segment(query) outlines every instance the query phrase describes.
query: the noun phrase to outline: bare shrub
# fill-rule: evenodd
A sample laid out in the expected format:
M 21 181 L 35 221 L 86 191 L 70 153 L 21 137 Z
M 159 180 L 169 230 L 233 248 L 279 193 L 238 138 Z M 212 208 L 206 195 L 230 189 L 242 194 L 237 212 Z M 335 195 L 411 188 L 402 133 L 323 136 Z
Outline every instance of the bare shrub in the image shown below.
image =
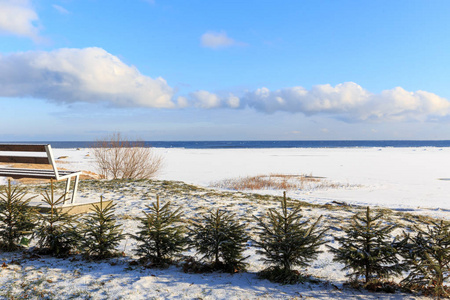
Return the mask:
M 163 163 L 163 158 L 153 152 L 152 148 L 146 147 L 144 141 L 131 141 L 124 137 L 119 133 L 115 133 L 107 137 L 96 141 L 91 149 L 92 155 L 95 161 L 98 173 L 104 178 L 111 179 L 146 179 L 154 177 L 162 167 Z

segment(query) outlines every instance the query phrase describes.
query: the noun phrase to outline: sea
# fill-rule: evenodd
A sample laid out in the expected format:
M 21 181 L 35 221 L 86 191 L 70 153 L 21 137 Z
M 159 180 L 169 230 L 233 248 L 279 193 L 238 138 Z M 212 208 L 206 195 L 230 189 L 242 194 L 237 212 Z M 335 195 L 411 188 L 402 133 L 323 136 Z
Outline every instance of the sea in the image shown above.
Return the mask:
M 450 147 L 450 140 L 327 140 L 321 141 L 317 140 L 311 141 L 288 141 L 284 140 L 282 141 L 144 141 L 146 146 L 158 148 L 174 148 L 197 149 L 228 149 L 251 148 L 371 148 L 376 147 L 380 148 L 389 147 L 397 148 L 408 147 Z M 34 142 L 18 142 L 16 143 L 51 144 L 52 148 L 88 148 L 94 146 L 96 142 L 88 141 L 36 141 Z

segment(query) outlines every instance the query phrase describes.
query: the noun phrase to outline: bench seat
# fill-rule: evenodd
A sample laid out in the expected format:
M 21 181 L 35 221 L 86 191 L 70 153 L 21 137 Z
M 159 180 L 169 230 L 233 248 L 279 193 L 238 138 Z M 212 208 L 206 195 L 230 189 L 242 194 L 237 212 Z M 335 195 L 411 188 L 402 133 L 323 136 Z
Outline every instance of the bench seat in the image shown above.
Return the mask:
M 81 173 L 80 171 L 76 171 L 58 170 L 54 160 L 51 145 L 47 144 L 0 144 L 0 163 L 5 163 L 9 165 L 4 167 L 0 166 L 0 176 L 9 177 L 14 179 L 29 178 L 39 179 L 66 180 L 66 185 L 64 197 L 64 204 L 67 199 L 71 184 L 71 179 L 74 178 L 74 184 L 72 192 L 71 203 L 72 205 L 74 203 L 76 196 L 78 184 Z M 50 165 L 52 169 L 19 168 L 10 167 L 9 164 L 43 164 Z M 35 156 L 28 156 L 28 152 L 33 152 Z
M 66 178 L 81 174 L 81 172 L 60 170 L 57 171 L 59 176 L 57 177 L 53 169 L 31 169 L 9 168 L 4 168 L 0 167 L 0 176 L 10 177 L 14 179 L 26 178 L 47 179 L 53 179 L 57 180 L 66 179 Z

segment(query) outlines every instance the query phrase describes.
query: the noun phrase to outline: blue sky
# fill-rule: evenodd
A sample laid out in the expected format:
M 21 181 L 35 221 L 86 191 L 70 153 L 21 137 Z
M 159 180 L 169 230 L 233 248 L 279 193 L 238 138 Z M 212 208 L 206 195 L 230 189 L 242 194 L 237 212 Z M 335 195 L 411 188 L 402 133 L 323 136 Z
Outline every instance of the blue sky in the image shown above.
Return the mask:
M 252 1 L 90 0 L 0 0 L 0 107 L 2 111 L 0 139 L 4 141 L 63 140 L 92 140 L 118 130 L 127 136 L 150 140 L 295 140 L 372 139 L 450 139 L 450 18 L 450 1 Z

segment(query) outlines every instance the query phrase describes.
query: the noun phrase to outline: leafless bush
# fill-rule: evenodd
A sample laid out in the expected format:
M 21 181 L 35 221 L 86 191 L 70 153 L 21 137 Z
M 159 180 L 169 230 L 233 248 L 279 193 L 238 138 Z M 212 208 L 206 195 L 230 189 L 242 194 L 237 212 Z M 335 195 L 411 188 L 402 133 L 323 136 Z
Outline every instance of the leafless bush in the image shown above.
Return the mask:
M 91 149 L 92 155 L 95 161 L 98 173 L 104 178 L 113 179 L 146 179 L 154 177 L 157 173 L 162 168 L 163 160 L 161 156 L 154 153 L 151 147 L 145 147 L 144 141 L 130 141 L 119 133 L 115 133 L 107 137 L 96 141 Z

